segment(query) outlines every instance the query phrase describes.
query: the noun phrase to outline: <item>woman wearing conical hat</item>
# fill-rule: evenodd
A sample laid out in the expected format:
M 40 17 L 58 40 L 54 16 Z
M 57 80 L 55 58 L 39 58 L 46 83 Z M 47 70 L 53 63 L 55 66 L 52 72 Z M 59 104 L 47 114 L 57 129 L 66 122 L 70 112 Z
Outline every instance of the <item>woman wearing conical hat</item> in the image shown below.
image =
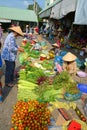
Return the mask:
M 77 57 L 73 54 L 70 52 L 68 52 L 63 58 L 63 62 L 64 60 L 63 64 L 63 68 L 64 70 L 69 72 L 71 74 L 76 74 L 77 68 L 76 61 L 75 61 Z
M 17 55 L 18 50 L 21 51 L 23 51 L 23 49 L 19 47 L 16 43 L 16 38 L 19 36 L 23 36 L 23 33 L 20 27 L 21 26 L 15 26 L 8 29 L 11 30 L 11 31 L 6 38 L 4 44 L 1 55 L 3 60 L 5 61 L 6 68 L 5 73 L 5 85 L 11 87 L 13 86 L 13 83 L 12 83 L 14 79 L 14 75 L 15 63 Z
M 55 44 L 52 44 L 52 48 L 53 46 L 52 50 L 54 51 L 55 55 L 59 55 L 61 51 L 60 48 L 60 47 L 57 43 L 53 43 Z

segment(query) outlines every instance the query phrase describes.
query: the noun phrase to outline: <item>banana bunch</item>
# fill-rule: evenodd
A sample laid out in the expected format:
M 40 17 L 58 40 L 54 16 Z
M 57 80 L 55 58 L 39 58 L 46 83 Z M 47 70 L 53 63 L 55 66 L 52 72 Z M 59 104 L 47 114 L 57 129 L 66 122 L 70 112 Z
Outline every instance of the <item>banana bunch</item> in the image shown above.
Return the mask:
M 47 55 L 47 59 L 53 59 L 55 56 L 54 51 L 49 51 L 49 54 Z
M 68 103 L 56 101 L 57 102 L 50 102 L 50 106 L 48 107 L 51 112 L 55 109 L 58 108 L 65 108 L 66 105 L 66 110 L 69 110 L 71 108 L 75 109 L 76 107 L 76 103 L 70 102 L 68 105 Z

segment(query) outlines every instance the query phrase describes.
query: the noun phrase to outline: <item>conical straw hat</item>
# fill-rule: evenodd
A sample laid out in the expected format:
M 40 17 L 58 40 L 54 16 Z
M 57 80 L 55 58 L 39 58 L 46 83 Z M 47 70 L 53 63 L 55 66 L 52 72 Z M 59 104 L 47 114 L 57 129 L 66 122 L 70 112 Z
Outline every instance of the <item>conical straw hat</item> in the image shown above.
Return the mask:
M 57 31 L 61 32 L 63 30 L 59 27 Z
M 9 29 L 17 33 L 22 36 L 24 36 L 24 35 L 20 27 L 21 26 L 13 26 L 15 27 L 10 27 Z
M 37 43 L 39 41 L 37 39 L 33 39 L 33 41 Z
M 51 46 L 58 47 L 60 46 L 56 43 L 55 43 L 53 44 L 51 44 L 53 45 Z
M 64 61 L 70 62 L 76 60 L 76 56 L 70 52 L 68 52 L 63 58 Z

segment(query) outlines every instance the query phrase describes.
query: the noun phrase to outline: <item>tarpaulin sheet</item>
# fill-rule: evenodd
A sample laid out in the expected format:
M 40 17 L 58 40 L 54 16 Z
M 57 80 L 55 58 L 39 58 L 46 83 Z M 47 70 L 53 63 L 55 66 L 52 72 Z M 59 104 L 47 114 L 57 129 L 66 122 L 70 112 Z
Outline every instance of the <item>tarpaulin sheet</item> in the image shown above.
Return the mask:
M 40 14 L 39 15 L 40 18 L 45 18 L 49 17 L 51 12 L 51 8 L 48 9 L 44 11 Z
M 78 0 L 76 11 L 75 16 L 74 24 L 85 25 L 87 25 L 87 0 Z
M 71 12 L 75 11 L 76 10 L 77 0 L 63 0 L 57 4 L 53 7 L 52 6 L 52 10 L 51 13 L 50 18 L 59 19 L 63 18 L 64 16 Z

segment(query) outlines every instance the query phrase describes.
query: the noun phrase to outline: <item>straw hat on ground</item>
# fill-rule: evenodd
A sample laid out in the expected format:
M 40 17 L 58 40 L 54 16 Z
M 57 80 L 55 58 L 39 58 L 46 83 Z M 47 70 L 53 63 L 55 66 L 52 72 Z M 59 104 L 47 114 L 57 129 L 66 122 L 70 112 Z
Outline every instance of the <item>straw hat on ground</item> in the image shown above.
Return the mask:
M 62 32 L 62 29 L 59 27 L 57 31 L 60 32 Z
M 60 46 L 56 43 L 52 44 L 53 47 L 58 47 Z
M 63 58 L 64 61 L 71 62 L 75 60 L 76 60 L 77 57 L 73 54 L 70 52 L 68 52 Z
M 37 43 L 39 41 L 37 39 L 33 39 L 33 41 Z
M 22 36 L 24 36 L 24 35 L 20 27 L 21 26 L 13 26 L 15 27 L 10 27 L 9 30 L 11 30 Z

